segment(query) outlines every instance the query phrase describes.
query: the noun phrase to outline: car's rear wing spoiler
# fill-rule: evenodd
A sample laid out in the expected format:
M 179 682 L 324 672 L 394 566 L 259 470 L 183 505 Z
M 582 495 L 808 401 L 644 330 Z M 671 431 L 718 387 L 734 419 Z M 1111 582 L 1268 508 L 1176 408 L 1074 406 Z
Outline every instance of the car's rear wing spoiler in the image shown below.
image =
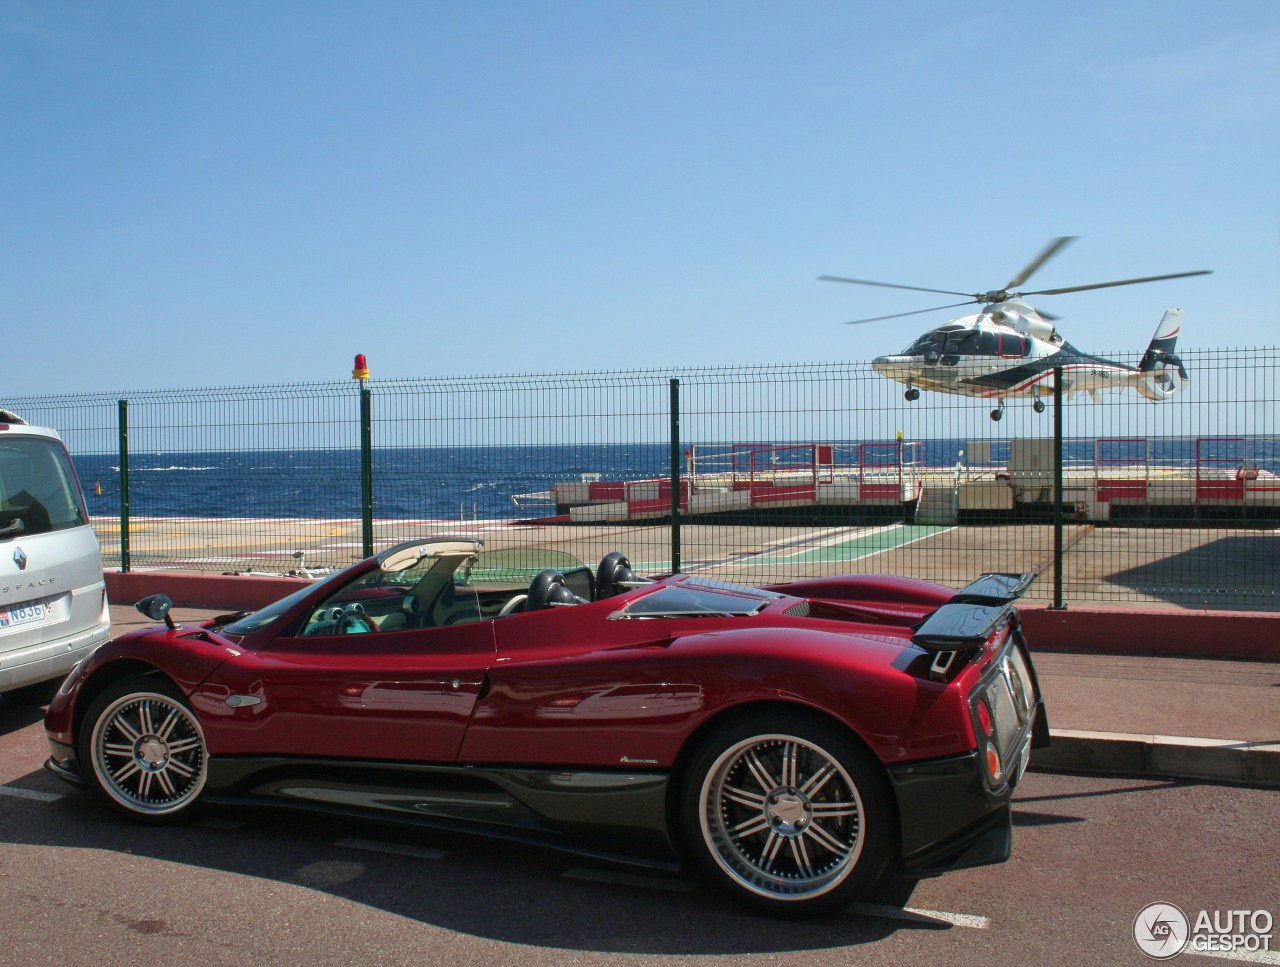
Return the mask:
M 913 643 L 930 652 L 952 652 L 976 650 L 985 643 L 1012 611 L 1013 602 L 1029 588 L 1037 576 L 1035 571 L 1021 574 L 992 572 L 984 574 L 959 591 L 934 611 L 918 626 L 912 639 Z

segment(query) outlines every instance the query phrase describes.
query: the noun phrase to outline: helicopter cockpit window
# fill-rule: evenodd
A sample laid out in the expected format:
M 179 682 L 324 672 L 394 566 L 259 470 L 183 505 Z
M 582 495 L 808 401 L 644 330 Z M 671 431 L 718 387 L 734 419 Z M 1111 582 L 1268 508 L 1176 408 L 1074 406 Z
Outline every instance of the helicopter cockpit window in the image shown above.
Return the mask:
M 1019 358 L 1027 355 L 1027 338 L 1021 334 L 1001 333 L 997 335 L 999 342 L 998 351 L 999 355 L 1006 358 Z
M 963 354 L 974 354 L 980 352 L 979 341 L 979 333 L 972 331 L 961 331 L 950 333 L 947 337 L 944 352 L 950 355 Z
M 992 346 L 989 352 L 997 356 L 1003 356 L 1007 359 L 1019 359 L 1027 354 L 1027 337 L 1019 333 L 983 333 L 984 337 L 991 339 Z
M 938 354 L 943 351 L 946 340 L 946 334 L 938 331 L 930 331 L 917 338 L 905 351 L 902 355 L 918 356 L 930 353 Z
M 1027 339 L 1022 334 L 984 331 L 981 335 L 980 347 L 973 351 L 985 356 L 997 356 L 1005 358 L 1020 358 L 1027 355 Z

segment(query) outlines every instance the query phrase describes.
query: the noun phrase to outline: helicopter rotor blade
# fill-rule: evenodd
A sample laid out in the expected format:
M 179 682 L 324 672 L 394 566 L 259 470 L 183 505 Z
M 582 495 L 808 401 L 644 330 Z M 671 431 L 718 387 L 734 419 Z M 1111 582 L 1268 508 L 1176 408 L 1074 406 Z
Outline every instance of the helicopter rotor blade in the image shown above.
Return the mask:
M 950 290 L 942 290 L 864 280 L 842 277 L 824 275 L 817 278 L 821 281 L 825 281 L 858 284 L 940 294 L 944 294 L 974 297 L 974 293 L 959 292 Z
M 1004 286 L 1005 290 L 1012 290 L 1023 284 L 1041 267 L 1067 245 L 1078 238 L 1077 236 L 1063 236 L 1053 240 L 1018 274 Z
M 917 315 L 946 309 L 975 304 L 980 300 L 971 300 L 965 302 L 944 306 L 940 306 L 919 310 L 848 321 L 843 324 L 853 325 Z
M 1016 293 L 1016 297 L 1044 295 L 1053 295 L 1151 282 L 1203 275 L 1212 274 L 1212 270 L 1198 270 L 1196 271 L 1099 283 L 1021 293 Z

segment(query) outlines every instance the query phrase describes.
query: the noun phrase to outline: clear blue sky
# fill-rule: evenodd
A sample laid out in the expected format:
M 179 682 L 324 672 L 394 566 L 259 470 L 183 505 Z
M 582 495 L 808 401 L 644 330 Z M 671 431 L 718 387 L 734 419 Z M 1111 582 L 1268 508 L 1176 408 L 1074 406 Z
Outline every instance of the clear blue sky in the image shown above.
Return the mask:
M 1214 276 L 1040 300 L 1075 345 L 1098 352 L 1141 351 L 1165 307 L 1185 308 L 1184 347 L 1276 346 L 1280 218 L 1280 4 L 1274 0 L 1116 0 L 1104 4 L 904 2 L 271 2 L 0 1 L 0 317 L 8 337 L 5 395 L 344 379 L 362 351 L 377 378 L 859 359 L 897 350 L 947 313 L 850 328 L 841 321 L 954 301 L 944 297 L 816 282 L 823 273 L 974 292 L 1002 285 L 1054 235 L 1081 235 L 1027 287 L 1043 288 L 1208 268 Z

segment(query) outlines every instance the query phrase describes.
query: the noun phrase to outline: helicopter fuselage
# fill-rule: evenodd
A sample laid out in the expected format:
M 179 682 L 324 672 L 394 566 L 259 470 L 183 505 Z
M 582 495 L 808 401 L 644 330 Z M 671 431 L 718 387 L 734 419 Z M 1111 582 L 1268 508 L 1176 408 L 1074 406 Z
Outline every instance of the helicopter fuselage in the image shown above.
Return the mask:
M 982 398 L 1025 396 L 1036 398 L 1052 395 L 1055 368 L 1063 369 L 1063 392 L 1096 391 L 1111 387 L 1132 387 L 1148 376 L 1138 368 L 1079 351 L 1057 333 L 1053 325 L 1024 303 L 1006 302 L 985 307 L 980 313 L 954 319 L 920 337 L 900 354 L 877 357 L 872 363 L 874 372 L 916 388 Z
M 964 302 L 849 321 L 850 326 L 970 305 L 982 305 L 979 313 L 960 317 L 924 334 L 901 354 L 876 357 L 871 366 L 879 374 L 906 384 L 905 399 L 918 400 L 921 389 L 999 400 L 990 417 L 998 421 L 1004 413 L 1006 396 L 1031 396 L 1037 414 L 1045 409 L 1044 397 L 1055 393 L 1055 373 L 1061 371 L 1061 389 L 1068 395 L 1083 391 L 1099 400 L 1102 388 L 1129 387 L 1155 403 L 1172 398 L 1185 388 L 1189 374 L 1174 350 L 1181 325 L 1181 308 L 1167 310 L 1137 367 L 1081 352 L 1064 340 L 1052 324 L 1055 317 L 1038 311 L 1021 299 L 1031 296 L 1051 296 L 1211 274 L 1209 269 L 1029 291 L 1020 289 L 1030 277 L 1074 239 L 1069 235 L 1054 239 L 1001 289 L 971 292 L 825 275 L 819 280 L 966 297 Z

